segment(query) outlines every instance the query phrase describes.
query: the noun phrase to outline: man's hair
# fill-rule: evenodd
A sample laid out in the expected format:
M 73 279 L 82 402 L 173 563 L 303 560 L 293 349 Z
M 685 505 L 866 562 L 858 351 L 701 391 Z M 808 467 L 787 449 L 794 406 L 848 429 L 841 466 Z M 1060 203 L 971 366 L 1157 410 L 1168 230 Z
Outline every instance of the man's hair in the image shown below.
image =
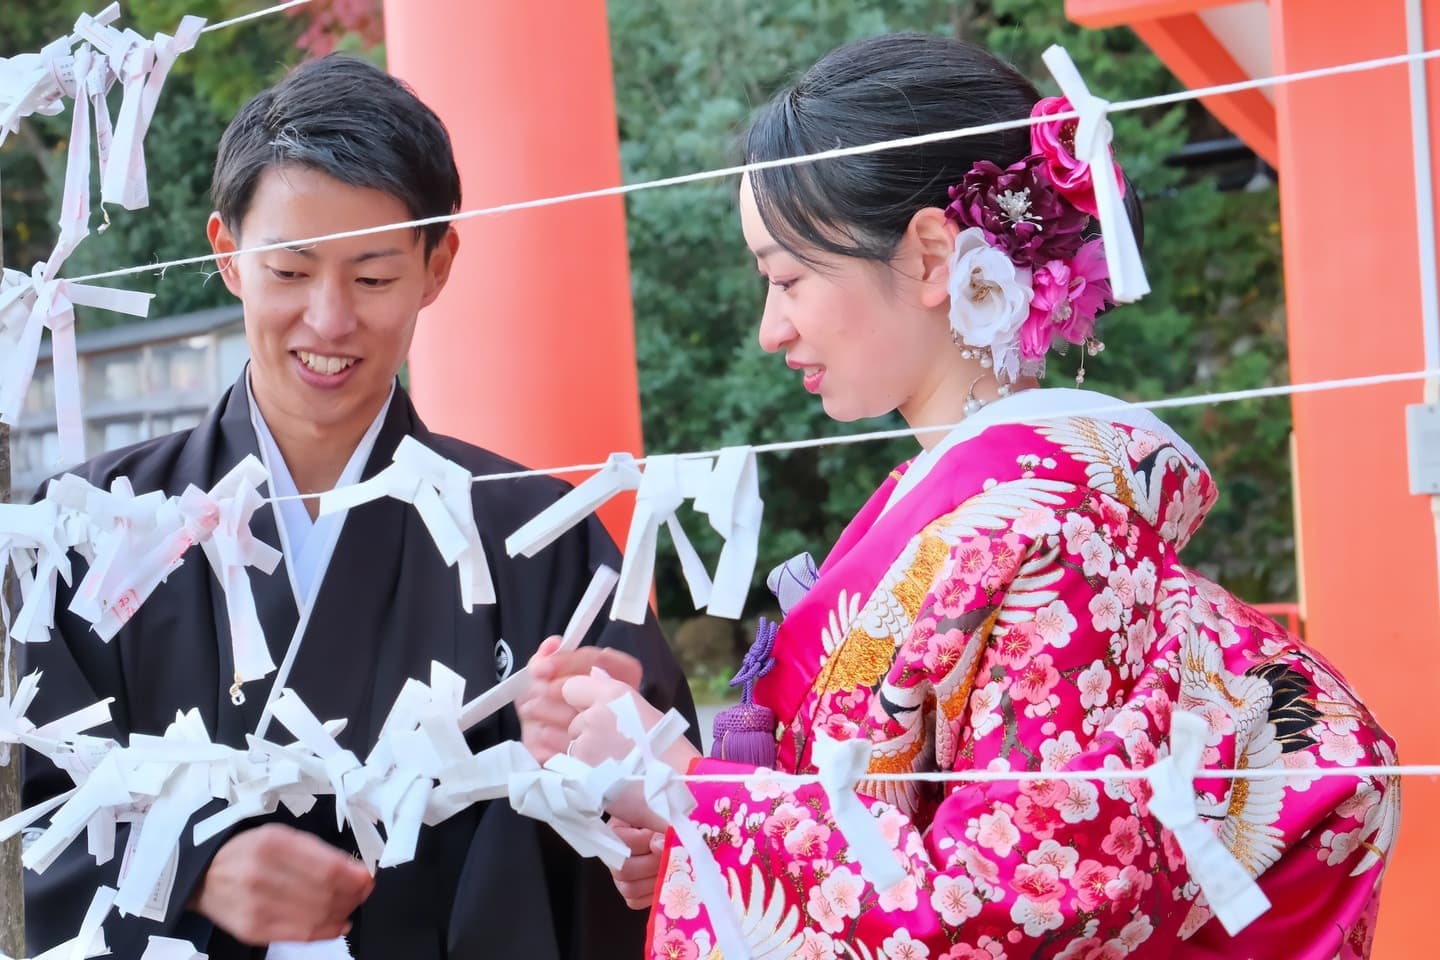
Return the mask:
M 212 181 L 212 200 L 224 223 L 237 234 L 262 174 L 267 168 L 292 166 L 317 170 L 347 185 L 381 191 L 402 201 L 413 220 L 454 213 L 460 208 L 460 182 L 448 133 L 439 118 L 404 83 L 365 61 L 340 54 L 305 62 L 277 84 L 258 94 L 237 113 L 221 139 Z M 446 222 L 422 227 L 427 257 L 448 231 Z

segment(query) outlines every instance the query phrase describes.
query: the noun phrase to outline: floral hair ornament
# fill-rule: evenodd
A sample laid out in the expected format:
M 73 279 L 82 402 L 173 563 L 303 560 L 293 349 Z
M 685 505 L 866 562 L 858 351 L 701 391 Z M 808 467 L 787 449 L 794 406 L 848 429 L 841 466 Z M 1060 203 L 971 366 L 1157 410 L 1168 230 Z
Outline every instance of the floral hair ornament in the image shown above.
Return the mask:
M 989 161 L 979 161 L 951 191 L 946 215 L 961 227 L 950 261 L 950 317 L 952 336 L 964 355 L 994 369 L 1003 395 L 1019 377 L 1043 373 L 1046 355 L 1052 347 L 1081 346 L 1092 356 L 1104 348 L 1094 335 L 1095 316 L 1110 303 L 1135 301 L 1148 290 L 1134 235 L 1123 207 L 1123 178 L 1110 153 L 1111 130 L 1105 116 L 1108 103 L 1089 94 L 1064 49 L 1053 46 L 1044 56 L 1063 89 L 1077 99 L 1048 98 L 1035 105 L 1033 118 L 1078 113 L 1080 117 L 1037 123 L 1031 128 L 1032 154 L 1003 169 Z M 1099 219 L 1102 238 L 1084 238 L 1094 219 Z M 1113 169 L 1113 175 L 1093 177 L 1096 168 Z M 1083 364 L 1076 382 L 1083 382 Z

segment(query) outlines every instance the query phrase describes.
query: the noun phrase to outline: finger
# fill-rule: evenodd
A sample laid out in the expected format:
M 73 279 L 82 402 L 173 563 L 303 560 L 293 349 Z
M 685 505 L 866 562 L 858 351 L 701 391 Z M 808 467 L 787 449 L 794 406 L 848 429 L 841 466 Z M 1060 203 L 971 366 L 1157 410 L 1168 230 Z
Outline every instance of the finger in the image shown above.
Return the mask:
M 616 825 L 612 820 L 611 826 L 616 834 L 629 848 L 633 856 L 648 855 L 653 852 L 651 839 L 654 832 L 647 829 Z
M 577 711 L 564 700 L 561 684 L 556 683 L 543 684 L 544 689 L 537 689 L 534 695 L 516 704 L 516 710 L 523 727 L 549 726 L 564 729 L 573 721 Z
M 578 712 L 582 712 L 594 706 L 607 704 L 627 694 L 637 694 L 634 688 L 613 679 L 590 675 L 572 677 L 564 682 L 561 690 L 563 698 Z
M 365 864 L 356 857 L 336 849 L 335 856 L 326 869 L 324 882 L 339 920 L 345 918 L 357 907 L 367 899 L 374 889 L 375 879 Z
M 596 651 L 595 666 L 599 667 L 616 680 L 638 690 L 643 680 L 643 666 L 637 658 L 623 651 L 612 648 L 594 648 Z
M 653 854 L 646 854 L 642 856 L 632 856 L 619 868 L 611 871 L 617 883 L 624 881 L 635 881 L 652 882 L 658 873 L 660 865 L 660 857 Z
M 552 660 L 561 643 L 561 637 L 553 634 L 542 642 L 528 664 L 533 678 L 540 679 L 549 679 L 555 676 Z
M 652 832 L 650 842 L 650 848 L 652 852 L 658 855 L 663 855 L 666 848 L 666 836 L 659 832 Z
M 626 652 L 612 648 L 588 646 L 556 654 L 546 660 L 547 668 L 555 670 L 553 674 L 547 674 L 547 679 L 556 679 L 563 677 L 590 675 L 597 667 L 614 678 L 630 686 L 638 688 L 643 677 L 643 667 L 638 660 Z
M 605 714 L 600 712 L 606 708 L 600 707 L 578 713 L 567 728 L 567 736 L 569 740 L 584 741 L 587 747 L 593 747 L 597 744 L 614 747 L 618 742 L 633 745 L 629 739 L 618 732 Z
M 654 886 L 653 880 L 649 882 L 617 882 L 616 886 L 617 890 L 630 908 L 640 910 L 649 908 L 653 902 Z

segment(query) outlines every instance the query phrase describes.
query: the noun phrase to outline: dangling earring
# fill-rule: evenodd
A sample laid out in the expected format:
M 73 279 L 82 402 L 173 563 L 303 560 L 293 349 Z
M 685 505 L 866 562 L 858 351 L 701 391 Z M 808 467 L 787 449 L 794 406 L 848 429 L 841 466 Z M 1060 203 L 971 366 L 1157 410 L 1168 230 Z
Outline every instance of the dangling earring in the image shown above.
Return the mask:
M 967 346 L 960 339 L 958 333 L 952 332 L 952 340 L 959 349 L 961 358 L 976 361 L 982 369 L 990 369 L 993 364 L 991 356 L 988 351 Z
M 985 375 L 981 374 L 970 385 L 964 405 L 964 412 L 967 418 L 979 412 L 985 405 L 985 401 L 980 399 L 975 396 L 975 388 Z
M 1080 365 L 1076 377 L 1076 387 L 1082 386 L 1085 379 L 1085 369 L 1084 365 L 1086 356 L 1094 357 L 1104 351 L 1105 347 L 1103 342 L 1097 339 L 1091 338 L 1085 342 L 1081 356 Z

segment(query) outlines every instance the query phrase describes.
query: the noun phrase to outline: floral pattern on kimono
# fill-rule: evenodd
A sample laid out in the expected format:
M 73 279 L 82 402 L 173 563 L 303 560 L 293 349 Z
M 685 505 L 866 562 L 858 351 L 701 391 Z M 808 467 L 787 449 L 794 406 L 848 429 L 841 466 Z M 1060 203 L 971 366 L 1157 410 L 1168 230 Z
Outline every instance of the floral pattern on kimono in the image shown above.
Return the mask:
M 1181 565 L 1176 557 L 1216 498 L 1209 474 L 1163 434 L 1087 418 L 992 428 L 952 449 L 893 509 L 884 509 L 900 473 L 892 475 L 843 535 L 808 595 L 788 613 L 775 645 L 776 669 L 757 686 L 756 699 L 777 711 L 777 765 L 783 772 L 815 772 L 809 757 L 816 731 L 873 741 L 872 774 L 940 770 L 1054 771 L 1144 769 L 1165 755 L 1172 711 L 1191 711 L 1209 725 L 1204 768 L 1272 771 L 1274 775 L 1245 781 L 1196 776 L 1199 815 L 1269 896 L 1273 908 L 1232 939 L 1213 918 L 1174 838 L 1149 812 L 1145 780 L 953 783 L 861 781 L 860 794 L 908 869 L 905 880 L 883 891 L 865 882 L 818 786 L 790 787 L 763 769 L 738 784 L 694 782 L 695 819 L 715 854 L 754 957 L 890 960 L 1115 960 L 1122 957 L 1362 957 L 1368 954 L 1380 881 L 1399 821 L 1397 782 L 1366 776 L 1316 777 L 1318 768 L 1395 763 L 1394 745 L 1331 665 L 1270 620 Z M 719 955 L 688 859 L 671 837 L 652 912 L 650 951 L 659 960 L 702 960 Z M 736 772 L 736 765 L 706 759 L 693 772 Z

